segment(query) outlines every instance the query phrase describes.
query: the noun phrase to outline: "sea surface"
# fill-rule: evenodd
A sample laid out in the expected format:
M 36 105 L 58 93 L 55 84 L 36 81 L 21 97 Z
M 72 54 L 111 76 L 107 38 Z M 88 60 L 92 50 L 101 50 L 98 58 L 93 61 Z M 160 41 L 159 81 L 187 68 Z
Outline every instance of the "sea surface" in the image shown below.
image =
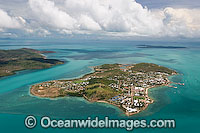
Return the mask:
M 35 115 L 38 119 L 44 116 L 50 116 L 51 118 L 62 119 L 87 119 L 88 116 L 93 117 L 98 116 L 101 118 L 108 116 L 114 119 L 145 119 L 149 120 L 154 119 L 176 119 L 176 129 L 135 129 L 131 132 L 149 133 L 154 132 L 162 133 L 169 132 L 195 132 L 199 132 L 200 116 L 200 42 L 188 41 L 168 41 L 134 41 L 104 40 L 55 40 L 47 39 L 43 40 L 39 39 L 35 40 L 15 39 L 0 39 L 0 49 L 7 49 L 30 48 L 41 50 L 55 51 L 57 53 L 49 53 L 44 55 L 50 58 L 59 59 L 66 62 L 65 64 L 56 66 L 48 69 L 36 70 L 31 70 L 21 71 L 14 75 L 6 77 L 0 78 L 0 132 L 5 132 L 9 133 L 18 132 L 36 132 L 34 133 L 46 132 L 125 132 L 125 129 L 51 129 L 53 128 L 43 129 L 38 125 L 33 129 L 27 129 L 24 124 L 24 120 L 27 115 Z M 181 74 L 169 78 L 173 81 L 185 83 L 184 87 L 176 84 L 177 88 L 162 87 L 149 89 L 149 95 L 156 100 L 155 102 L 149 106 L 146 110 L 136 115 L 129 117 L 125 116 L 121 110 L 114 106 L 102 103 L 90 103 L 82 98 L 72 97 L 68 97 L 53 99 L 43 99 L 32 96 L 29 92 L 29 89 L 31 85 L 45 81 L 61 79 L 70 79 L 80 77 L 88 73 L 92 72 L 91 66 L 99 65 L 107 63 L 138 63 L 145 62 L 154 63 L 168 67 L 179 72 Z M 149 47 L 144 48 L 140 48 L 139 45 L 149 45 Z M 160 46 L 174 46 L 172 47 L 158 47 Z

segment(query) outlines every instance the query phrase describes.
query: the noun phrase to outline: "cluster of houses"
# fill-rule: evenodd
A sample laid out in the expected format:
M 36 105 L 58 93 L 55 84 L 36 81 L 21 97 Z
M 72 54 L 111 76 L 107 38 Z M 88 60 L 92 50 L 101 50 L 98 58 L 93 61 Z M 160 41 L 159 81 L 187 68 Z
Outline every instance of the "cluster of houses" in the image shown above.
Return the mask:
M 134 112 L 138 112 L 143 106 L 144 108 L 145 102 L 145 100 L 138 99 L 134 99 L 133 97 L 129 95 L 121 94 L 122 95 L 118 95 L 114 97 L 113 96 L 110 100 L 109 98 L 109 102 L 110 102 L 117 105 L 122 105 L 120 106 L 126 110 L 131 113 Z
M 146 89 L 142 87 L 132 87 L 132 92 L 131 90 L 127 93 L 123 93 L 119 95 L 113 97 L 109 99 L 109 103 L 110 102 L 117 105 L 122 105 L 120 106 L 129 112 L 132 113 L 137 112 L 141 110 L 141 108 L 144 108 L 146 104 L 148 104 L 152 103 L 152 100 L 148 97 L 146 93 Z
M 150 103 L 152 103 L 152 101 L 147 95 L 146 89 L 153 86 L 157 85 L 161 85 L 166 84 L 169 82 L 167 79 L 168 74 L 167 73 L 155 72 L 151 72 L 145 73 L 139 72 L 135 73 L 131 71 L 133 70 L 125 70 L 129 72 L 128 75 L 116 76 L 108 78 L 110 80 L 114 80 L 118 82 L 116 83 L 112 83 L 108 86 L 110 87 L 117 90 L 117 91 L 120 90 L 123 92 L 122 94 L 111 98 L 111 99 L 108 100 L 112 103 L 120 105 L 129 112 L 131 113 L 133 112 L 137 112 L 146 105 Z
M 113 80 L 117 81 L 117 83 L 113 83 L 109 85 L 110 87 L 118 90 L 121 89 L 122 91 L 127 89 L 125 88 L 128 88 L 132 86 L 138 86 L 142 87 L 147 88 L 151 86 L 158 85 L 162 85 L 168 83 L 167 76 L 169 75 L 165 73 L 156 72 L 142 73 L 141 72 L 135 73 L 131 72 L 133 73 L 129 73 L 129 75 L 117 76 L 116 76 L 112 78 L 108 78 L 109 80 Z
M 84 81 L 79 83 L 76 83 L 72 81 L 64 81 L 54 80 L 56 81 L 46 82 L 45 82 L 39 85 L 39 87 L 43 87 L 52 88 L 52 87 L 59 88 L 67 90 L 71 90 L 76 91 L 84 90 L 85 89 L 85 85 L 86 87 L 89 83 L 88 81 Z

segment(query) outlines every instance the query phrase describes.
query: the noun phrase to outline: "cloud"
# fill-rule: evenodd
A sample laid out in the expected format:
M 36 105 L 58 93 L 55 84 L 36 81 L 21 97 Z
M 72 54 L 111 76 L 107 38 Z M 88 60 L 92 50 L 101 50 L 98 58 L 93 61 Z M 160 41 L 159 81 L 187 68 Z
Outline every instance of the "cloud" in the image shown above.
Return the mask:
M 38 34 L 41 36 L 46 37 L 46 36 L 51 34 L 48 30 L 44 29 L 38 29 Z
M 71 17 L 65 12 L 61 10 L 57 7 L 56 7 L 54 2 L 47 0 L 29 0 L 29 4 L 36 17 L 42 22 L 48 25 L 49 26 L 57 28 L 74 29 L 74 28 L 76 21 L 76 20 Z
M 4 19 L 0 23 L 0 31 L 4 28 L 21 28 L 25 31 L 32 34 L 36 33 L 40 35 L 51 35 L 51 32 L 55 32 L 58 34 L 68 34 L 72 35 L 79 34 L 85 34 L 111 36 L 131 36 L 164 37 L 200 37 L 200 9 L 196 9 L 176 8 L 169 7 L 162 9 L 149 9 L 136 2 L 135 0 L 67 0 L 62 0 L 58 1 L 54 0 L 28 0 L 28 14 L 24 13 L 22 18 L 20 13 L 17 17 L 13 17 L 9 16 L 6 12 L 0 10 L 0 17 Z
M 93 21 L 100 26 L 98 29 L 102 29 L 103 31 L 112 32 L 128 32 L 134 34 L 141 34 L 146 35 L 160 32 L 160 27 L 158 26 L 162 25 L 162 21 L 160 20 L 146 8 L 143 8 L 140 4 L 135 2 L 136 1 L 128 0 L 117 0 L 119 1 L 113 0 L 83 0 L 79 1 L 73 0 L 66 0 L 65 5 L 66 12 L 70 15 L 76 18 L 80 18 L 83 14 L 85 14 Z M 151 22 L 154 21 L 154 23 Z M 157 30 L 154 29 L 159 29 Z
M 168 7 L 170 8 L 165 8 L 163 12 L 165 17 L 163 20 L 164 25 L 165 23 L 165 28 L 166 34 L 173 36 L 185 36 L 187 37 L 200 36 L 200 18 L 199 13 L 200 15 L 200 10 L 198 9 L 176 9 L 172 8 Z
M 159 25 L 162 25 L 162 21 L 153 14 L 146 8 L 144 8 L 139 4 L 134 1 L 129 0 L 123 1 L 125 0 L 83 0 L 79 1 L 73 0 L 66 0 L 63 6 L 62 10 L 56 6 L 53 1 L 45 0 L 29 0 L 29 4 L 32 10 L 38 19 L 49 26 L 62 29 L 75 30 L 85 30 L 98 31 L 100 30 L 108 32 L 128 32 L 134 34 L 144 35 L 155 34 L 161 31 Z
M 13 29 L 16 28 L 20 28 L 21 26 L 20 22 L 22 19 L 22 17 L 17 17 L 19 18 L 15 17 L 12 17 L 8 15 L 8 13 L 1 9 L 0 10 L 0 29 L 5 28 L 9 28 Z
M 96 31 L 101 30 L 101 29 L 100 25 L 96 22 L 90 17 L 87 15 L 81 14 L 78 19 L 79 24 L 79 28 L 83 30 L 89 30 Z
M 199 18 L 200 10 L 198 9 L 182 9 L 168 8 L 156 10 L 150 10 L 146 7 L 144 7 L 140 4 L 135 1 L 131 0 L 84 0 L 79 1 L 73 0 L 66 0 L 64 8 L 66 9 L 65 11 L 71 16 L 75 18 L 80 18 L 81 14 L 86 14 L 89 18 L 99 25 L 101 30 L 106 31 L 108 35 L 119 35 L 136 36 L 134 35 L 141 36 L 155 36 L 159 37 L 164 36 L 183 36 L 187 37 L 200 36 L 200 16 Z

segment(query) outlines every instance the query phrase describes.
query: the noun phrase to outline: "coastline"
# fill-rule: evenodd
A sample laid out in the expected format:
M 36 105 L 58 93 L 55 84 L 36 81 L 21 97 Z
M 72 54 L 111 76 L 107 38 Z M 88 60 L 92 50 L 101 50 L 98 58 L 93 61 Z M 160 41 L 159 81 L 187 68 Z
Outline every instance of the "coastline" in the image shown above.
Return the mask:
M 151 99 L 153 101 L 150 103 L 146 104 L 144 108 L 141 110 L 137 112 L 131 113 L 126 111 L 126 113 L 122 107 L 121 109 L 121 106 L 108 102 L 103 100 L 93 101 L 88 100 L 88 99 L 87 97 L 86 100 L 90 101 L 88 102 L 92 102 L 103 103 L 110 104 L 114 106 L 119 108 L 119 109 L 123 111 L 123 115 L 124 114 L 127 116 L 131 116 L 137 114 L 138 114 L 143 111 L 147 109 L 150 104 L 154 103 L 154 100 L 156 99 L 154 99 L 149 96 L 149 91 L 148 93 L 149 89 L 161 87 L 167 86 L 167 87 L 171 87 L 172 86 L 168 86 L 173 83 L 174 82 L 171 82 L 168 78 L 166 79 L 170 82 L 169 83 L 164 85 L 154 86 L 147 88 L 146 87 L 146 91 L 147 97 Z M 173 76 L 174 76 L 174 75 L 170 75 Z M 176 75 L 178 74 L 174 74 Z
M 113 103 L 103 100 L 92 100 L 88 98 L 84 95 L 81 97 L 83 98 L 89 102 L 93 103 L 97 102 L 95 103 L 103 103 L 112 105 L 120 109 L 123 113 L 124 114 L 127 116 L 131 116 L 137 114 L 138 114 L 143 111 L 147 109 L 149 105 L 153 103 L 154 101 L 154 99 L 150 98 L 152 97 L 149 97 L 149 93 L 148 94 L 149 89 L 154 88 L 165 86 L 167 86 L 172 83 L 170 80 L 170 83 L 165 85 L 155 86 L 151 86 L 153 87 L 146 88 L 146 93 L 148 98 L 149 98 L 153 101 L 152 102 L 147 104 L 143 107 L 144 108 L 138 111 L 133 113 L 126 111 L 119 105 L 117 105 Z M 63 96 L 49 97 L 41 97 L 41 96 L 34 93 L 33 92 L 32 88 L 31 90 L 32 86 L 30 89 L 30 95 L 36 97 L 40 97 L 41 99 L 45 98 L 52 99 L 64 97 L 65 97 L 67 96 Z M 72 97 L 76 97 L 78 96 L 74 96 Z M 35 83 L 33 86 L 36 85 Z M 80 77 L 79 79 L 81 79 Z
M 126 110 L 120 103 L 119 105 L 108 101 L 106 100 L 96 100 L 90 99 L 86 96 L 83 94 L 80 96 L 82 97 L 86 100 L 92 103 L 96 102 L 99 103 L 103 103 L 112 105 L 119 108 L 119 109 L 124 112 L 122 113 L 125 114 L 127 116 L 131 116 L 139 113 L 147 109 L 148 106 L 154 102 L 154 101 L 155 100 L 150 97 L 149 96 L 148 90 L 152 88 L 161 87 L 161 86 L 165 86 L 172 87 L 170 86 L 169 85 L 174 82 L 171 82 L 168 78 L 171 76 L 179 74 L 177 73 L 173 73 L 173 74 L 167 77 L 166 80 L 167 78 L 167 82 L 166 84 L 158 85 L 154 85 L 147 88 L 145 88 L 145 92 L 144 96 L 148 99 L 149 99 L 151 100 L 145 103 L 143 107 L 139 108 L 140 109 L 134 112 L 128 112 L 127 108 Z M 34 86 L 39 85 L 37 84 L 33 85 L 30 89 L 30 94 L 37 97 L 46 98 L 51 98 L 49 99 L 60 97 L 64 97 L 68 95 L 57 95 L 49 97 L 50 96 L 42 96 L 36 93 L 34 93 Z M 92 74 L 93 74 L 95 73 L 94 68 L 96 66 L 91 66 L 92 71 L 87 74 L 84 75 L 79 78 L 70 79 L 66 80 L 54 80 L 57 81 L 68 81 L 81 80 L 85 78 L 86 78 Z M 59 88 L 55 88 L 53 89 L 57 89 Z M 78 96 L 74 96 L 72 97 L 76 97 Z M 48 82 L 47 80 L 46 82 Z M 44 81 L 43 83 L 45 83 Z
M 63 64 L 66 62 L 56 59 L 50 59 L 43 53 L 56 53 L 53 51 L 41 51 L 33 49 L 25 48 L 20 48 L 22 49 L 6 50 L 0 50 L 2 51 L 6 54 L 5 55 L 2 60 L 1 58 L 0 61 L 1 62 L 3 62 L 0 66 L 0 78 L 11 76 L 16 74 L 21 71 L 30 70 L 37 70 L 50 68 L 54 66 Z M 18 57 L 17 55 L 16 57 L 14 52 L 18 53 Z M 4 62 L 10 62 L 9 63 L 5 63 L 4 65 Z

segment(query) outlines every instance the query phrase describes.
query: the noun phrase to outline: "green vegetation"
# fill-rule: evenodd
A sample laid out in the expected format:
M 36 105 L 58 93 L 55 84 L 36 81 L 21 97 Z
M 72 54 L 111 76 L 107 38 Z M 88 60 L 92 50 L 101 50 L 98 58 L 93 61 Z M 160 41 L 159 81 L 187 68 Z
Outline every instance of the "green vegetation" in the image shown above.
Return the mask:
M 104 69 L 112 69 L 119 68 L 119 64 L 104 64 L 100 66 L 97 68 Z
M 68 92 L 65 94 L 69 96 L 82 97 L 82 96 L 83 95 L 78 92 Z
M 81 80 L 74 80 L 73 83 L 78 83 L 79 84 L 85 81 Z
M 115 91 L 109 87 L 103 85 L 93 84 L 95 85 L 90 85 L 89 84 L 88 89 L 86 89 L 84 93 L 85 93 L 85 96 L 92 100 L 107 100 L 119 94 L 119 93 Z
M 175 71 L 165 67 L 150 63 L 141 63 L 134 65 L 135 66 L 131 69 L 134 71 L 141 72 L 161 72 L 170 74 L 175 73 L 177 73 Z
M 43 56 L 39 54 L 41 52 L 36 50 L 31 49 L 27 49 L 23 48 L 24 49 L 9 50 L 0 50 L 0 60 L 3 61 L 7 61 L 14 60 L 19 59 L 17 60 L 21 59 L 25 59 L 36 58 L 43 58 Z
M 115 69 L 113 70 L 109 70 L 102 73 L 98 73 L 96 74 L 97 76 L 110 77 L 118 76 L 127 75 L 127 73 L 122 71 L 119 69 Z
M 104 87 L 105 85 L 102 84 L 90 84 L 90 85 L 86 86 L 86 89 L 94 89 L 94 88 L 98 88 L 99 87 L 101 88 L 102 86 Z M 101 86 L 101 87 L 100 87 Z
M 108 86 L 109 84 L 113 83 L 117 83 L 117 82 L 113 80 L 109 80 L 106 78 L 94 78 L 89 80 L 89 85 L 94 84 L 100 83 Z
M 38 69 L 49 68 L 55 65 L 59 64 L 63 64 L 64 62 L 54 59 L 45 59 L 45 57 L 40 53 L 44 53 L 43 52 L 32 49 L 27 49 L 23 48 L 25 49 L 9 50 L 0 50 L 0 77 L 2 76 L 6 76 L 10 75 L 15 74 L 15 71 L 17 71 L 29 69 Z

